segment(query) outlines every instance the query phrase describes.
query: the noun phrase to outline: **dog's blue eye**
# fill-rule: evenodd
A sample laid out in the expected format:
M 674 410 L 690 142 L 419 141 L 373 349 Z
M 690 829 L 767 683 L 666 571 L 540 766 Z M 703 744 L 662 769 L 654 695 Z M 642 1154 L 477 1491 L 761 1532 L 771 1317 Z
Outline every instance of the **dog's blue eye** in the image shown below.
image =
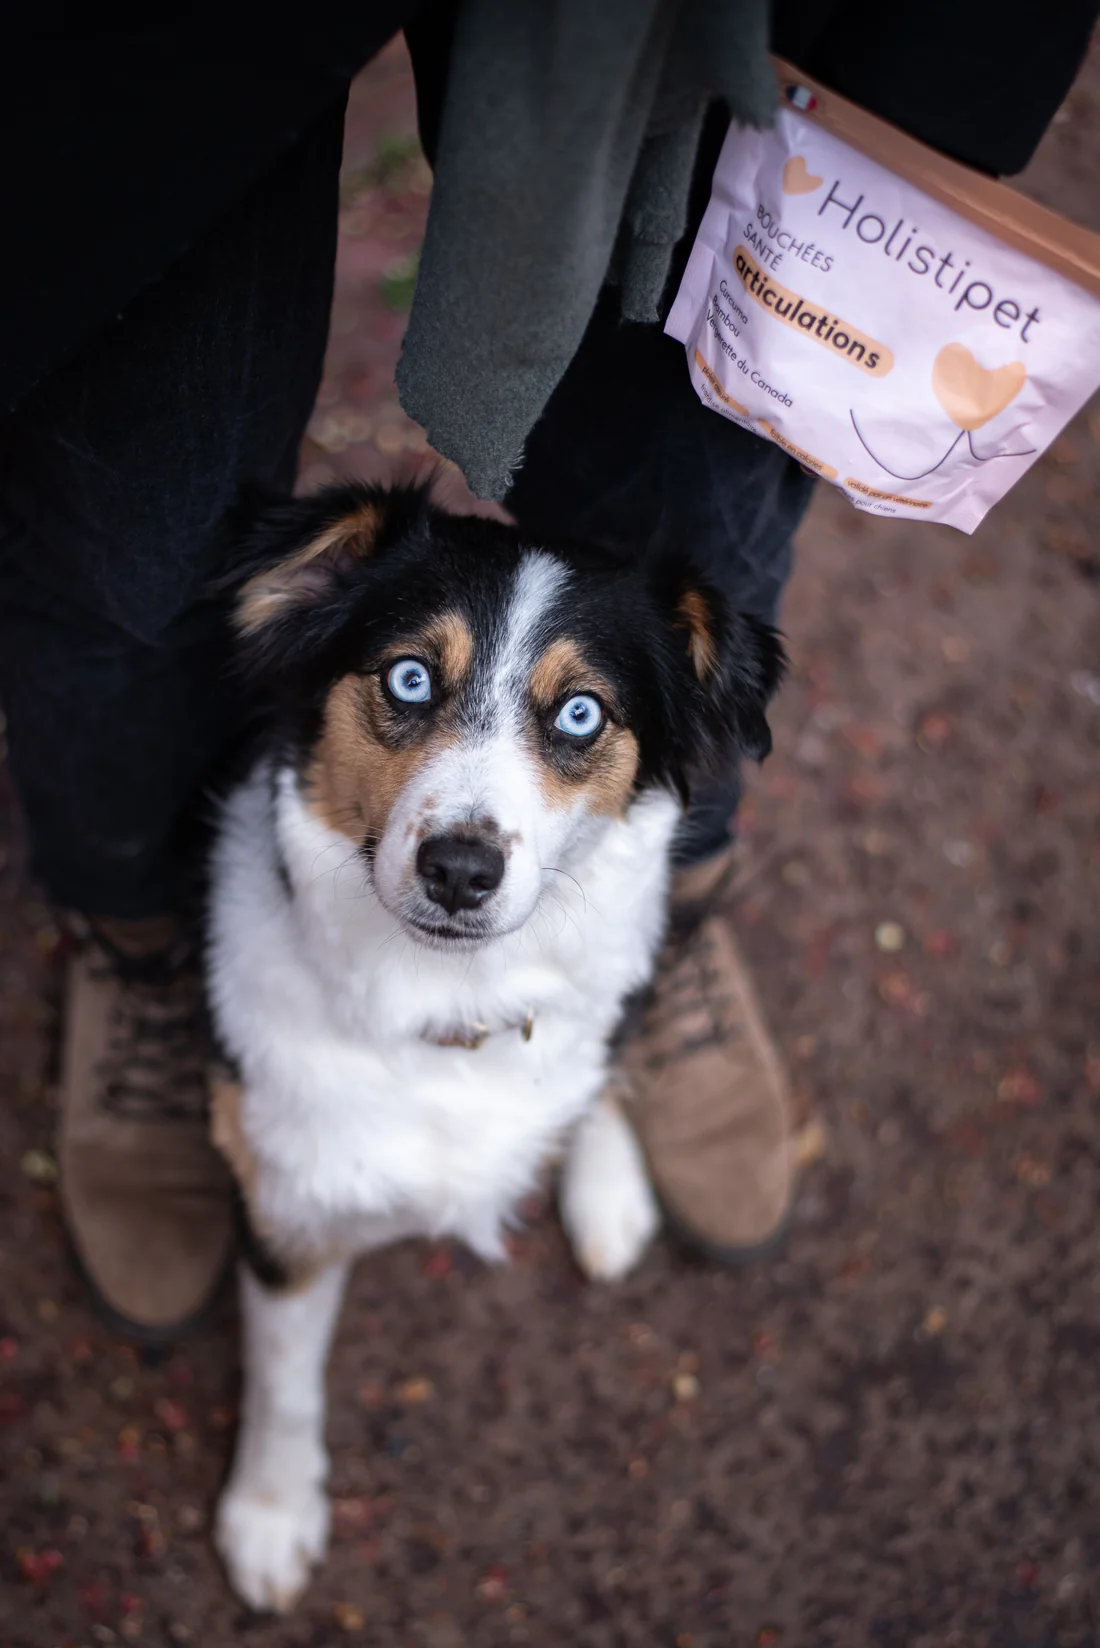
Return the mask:
M 568 700 L 560 710 L 555 725 L 557 729 L 573 737 L 585 737 L 596 731 L 602 723 L 603 717 L 601 706 L 596 698 L 587 694 L 578 694 Z
M 417 660 L 407 659 L 394 664 L 387 678 L 390 692 L 399 701 L 412 704 L 423 704 L 429 702 L 431 695 L 431 676 L 426 666 Z

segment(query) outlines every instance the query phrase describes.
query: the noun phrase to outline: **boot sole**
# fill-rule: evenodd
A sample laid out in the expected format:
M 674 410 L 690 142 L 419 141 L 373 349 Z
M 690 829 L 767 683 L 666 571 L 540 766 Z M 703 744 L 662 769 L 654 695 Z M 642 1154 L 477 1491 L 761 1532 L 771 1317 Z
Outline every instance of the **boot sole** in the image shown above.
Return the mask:
M 203 1331 L 213 1320 L 235 1268 L 235 1250 L 231 1248 L 219 1274 L 205 1300 L 188 1316 L 166 1324 L 148 1324 L 126 1316 L 104 1296 L 83 1261 L 71 1237 L 66 1233 L 70 1259 L 86 1293 L 93 1313 L 102 1326 L 113 1336 L 150 1352 L 165 1351 Z
M 794 1221 L 795 1200 L 793 1197 L 780 1222 L 769 1235 L 757 1243 L 746 1245 L 728 1246 L 716 1243 L 700 1235 L 661 1200 L 661 1206 L 668 1233 L 678 1247 L 727 1269 L 741 1269 L 758 1262 L 776 1258 L 785 1247 Z

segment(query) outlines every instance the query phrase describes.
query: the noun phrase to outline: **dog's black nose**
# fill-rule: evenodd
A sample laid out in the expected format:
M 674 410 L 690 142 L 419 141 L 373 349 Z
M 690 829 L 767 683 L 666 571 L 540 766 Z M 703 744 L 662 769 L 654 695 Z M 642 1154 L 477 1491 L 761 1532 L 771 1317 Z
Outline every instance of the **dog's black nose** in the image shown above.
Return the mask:
M 505 858 L 499 848 L 486 842 L 448 835 L 431 838 L 422 843 L 417 854 L 417 869 L 428 897 L 452 915 L 459 909 L 475 909 L 499 886 L 504 876 Z

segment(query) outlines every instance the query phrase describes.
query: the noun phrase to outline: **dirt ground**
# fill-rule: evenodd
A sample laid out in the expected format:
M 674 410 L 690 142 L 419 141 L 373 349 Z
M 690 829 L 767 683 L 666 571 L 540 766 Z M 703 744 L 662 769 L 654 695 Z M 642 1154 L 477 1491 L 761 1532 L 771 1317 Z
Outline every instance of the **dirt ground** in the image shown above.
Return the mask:
M 207 1535 L 232 1436 L 237 1375 L 234 1318 L 152 1367 L 94 1325 L 66 1262 L 51 1179 L 57 934 L 28 880 L 9 786 L 3 781 L 0 960 L 4 1050 L 0 1126 L 0 1642 L 11 1648 L 75 1648 L 108 1643 L 304 1648 L 360 1642 L 384 1648 L 557 1648 L 1088 1648 L 1100 1641 L 1100 1287 L 1095 1226 L 1100 1180 L 1100 650 L 1100 411 L 1086 412 L 972 539 L 945 528 L 873 521 L 822 488 L 805 526 L 785 619 L 795 670 L 775 713 L 776 753 L 750 787 L 735 916 L 794 1076 L 808 1157 L 796 1224 L 783 1258 L 739 1275 L 711 1270 L 659 1244 L 634 1279 L 609 1290 L 581 1285 L 549 1206 L 536 1209 L 508 1267 L 486 1270 L 457 1248 L 405 1245 L 359 1266 L 331 1368 L 334 1552 L 296 1615 L 282 1623 L 253 1619 L 229 1595 Z M 429 183 L 412 150 L 409 74 L 394 50 L 358 81 L 351 110 L 341 255 L 329 365 L 304 456 L 307 482 L 332 472 L 373 474 L 423 446 L 398 410 L 391 382 Z M 1024 182 L 1045 201 L 1095 226 L 1100 148 L 1100 62 L 1095 53 Z

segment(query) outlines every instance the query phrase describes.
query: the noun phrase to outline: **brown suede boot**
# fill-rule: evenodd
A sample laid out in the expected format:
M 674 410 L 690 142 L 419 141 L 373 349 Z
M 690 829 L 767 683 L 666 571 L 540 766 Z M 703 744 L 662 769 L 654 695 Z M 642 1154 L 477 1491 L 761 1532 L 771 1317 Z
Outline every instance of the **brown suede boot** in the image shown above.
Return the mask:
M 99 921 L 88 930 L 71 963 L 68 980 L 59 1147 L 61 1203 L 77 1258 L 102 1316 L 112 1331 L 149 1346 L 168 1344 L 197 1326 L 227 1267 L 233 1242 L 232 1181 L 208 1134 L 208 1099 L 200 969 L 195 944 L 177 920 L 168 917 L 135 922 Z
M 747 968 L 739 953 L 727 917 L 713 906 L 733 876 L 732 853 L 680 872 L 673 884 L 669 931 L 639 1023 L 628 1029 L 618 1060 L 630 1094 L 630 1115 L 647 1158 L 653 1184 L 674 1229 L 715 1260 L 736 1265 L 770 1253 L 784 1235 L 793 1195 L 793 1156 L 786 1081 L 780 1058 L 766 1028 Z

